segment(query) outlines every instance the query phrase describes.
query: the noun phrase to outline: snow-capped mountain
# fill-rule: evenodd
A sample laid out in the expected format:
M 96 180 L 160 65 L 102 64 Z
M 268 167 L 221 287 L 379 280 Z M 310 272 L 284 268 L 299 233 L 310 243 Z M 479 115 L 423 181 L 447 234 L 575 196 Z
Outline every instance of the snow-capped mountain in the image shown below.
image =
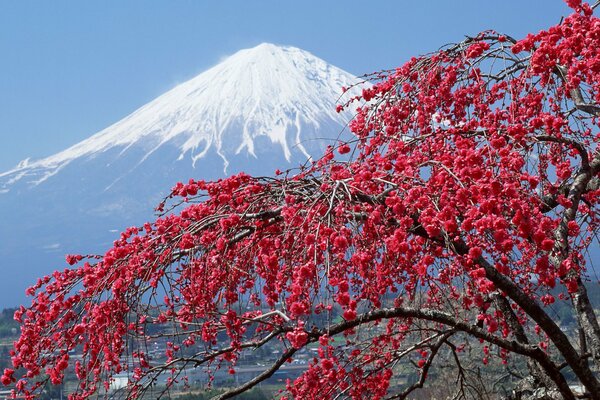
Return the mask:
M 359 81 L 356 77 L 298 48 L 262 44 L 253 48 L 239 51 L 219 64 L 169 91 L 107 128 L 61 152 L 39 160 L 26 159 L 10 170 L 0 174 L 0 241 L 0 269 L 13 271 L 14 279 L 0 281 L 0 305 L 13 305 L 22 301 L 24 288 L 37 277 L 62 267 L 61 262 L 64 253 L 104 251 L 119 231 L 127 226 L 140 224 L 151 218 L 153 208 L 176 182 L 190 178 L 214 179 L 243 170 L 252 174 L 271 175 L 276 168 L 285 169 L 295 167 L 312 157 L 318 157 L 328 144 L 334 144 L 352 115 L 348 112 L 336 113 L 336 105 L 357 94 L 357 89 L 350 89 L 344 95 L 342 87 L 350 88 Z
M 244 154 L 257 158 L 257 139 L 262 137 L 290 163 L 295 151 L 301 160 L 310 157 L 309 148 L 321 148 L 323 143 L 313 143 L 323 127 L 342 126 L 348 121 L 348 114 L 336 113 L 343 87 L 349 87 L 357 82 L 357 78 L 300 49 L 264 43 L 256 47 L 239 51 L 216 66 L 171 90 L 135 111 L 130 115 L 87 139 L 59 153 L 38 161 L 24 160 L 12 170 L 0 174 L 3 190 L 9 190 L 14 182 L 24 179 L 33 184 L 41 183 L 75 160 L 94 156 L 119 147 L 124 154 L 131 146 L 143 146 L 145 151 L 138 161 L 142 163 L 152 154 L 165 145 L 171 145 L 179 150 L 178 160 L 190 159 L 193 165 L 213 150 L 222 160 L 223 171 L 227 171 L 231 156 Z

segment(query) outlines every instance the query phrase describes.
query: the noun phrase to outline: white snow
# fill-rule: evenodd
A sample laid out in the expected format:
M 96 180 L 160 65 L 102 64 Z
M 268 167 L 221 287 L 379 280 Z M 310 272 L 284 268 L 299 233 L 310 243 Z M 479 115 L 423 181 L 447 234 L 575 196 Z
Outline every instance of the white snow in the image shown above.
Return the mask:
M 259 136 L 267 136 L 274 145 L 279 146 L 286 159 L 290 158 L 292 148 L 298 149 L 308 157 L 308 153 L 303 145 L 302 129 L 307 126 L 317 129 L 323 121 L 333 121 L 344 126 L 352 116 L 350 112 L 336 113 L 335 105 L 357 93 L 357 89 L 348 91 L 340 101 L 343 87 L 349 87 L 359 82 L 356 77 L 298 48 L 264 43 L 253 48 L 239 51 L 205 72 L 165 93 L 118 122 L 65 150 L 46 158 L 35 161 L 28 159 L 22 161 L 14 169 L 0 174 L 9 178 L 4 187 L 26 176 L 34 175 L 37 183 L 42 182 L 76 159 L 95 155 L 116 147 L 124 151 L 130 146 L 142 143 L 149 149 L 143 160 L 166 143 L 178 138 L 180 154 L 179 159 L 189 158 L 192 163 L 205 156 L 211 147 L 222 157 L 226 168 L 228 161 L 223 149 L 229 138 L 224 136 L 234 128 L 238 128 L 235 140 L 242 142 L 235 146 L 237 153 L 245 151 L 255 156 L 255 140 Z

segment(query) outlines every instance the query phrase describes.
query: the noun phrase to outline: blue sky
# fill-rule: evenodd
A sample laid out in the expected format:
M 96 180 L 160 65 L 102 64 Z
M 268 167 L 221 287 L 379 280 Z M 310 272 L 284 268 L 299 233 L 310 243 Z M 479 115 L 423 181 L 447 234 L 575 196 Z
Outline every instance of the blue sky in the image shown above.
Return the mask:
M 435 50 L 442 45 L 489 28 L 520 37 L 529 32 L 536 32 L 557 22 L 568 10 L 561 0 L 538 0 L 372 1 L 284 1 L 280 0 L 244 1 L 139 0 L 133 1 L 43 1 L 14 0 L 0 2 L 0 164 L 0 172 L 7 170 L 26 157 L 40 158 L 57 152 L 85 138 L 125 116 L 162 93 L 208 68 L 235 51 L 265 42 L 298 46 L 356 75 L 400 65 L 412 56 Z

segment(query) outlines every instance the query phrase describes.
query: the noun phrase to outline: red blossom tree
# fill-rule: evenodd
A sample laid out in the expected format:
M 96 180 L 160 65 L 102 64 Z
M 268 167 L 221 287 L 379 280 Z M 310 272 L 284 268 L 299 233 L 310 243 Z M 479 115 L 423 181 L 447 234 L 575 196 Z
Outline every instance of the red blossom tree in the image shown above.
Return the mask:
M 46 379 L 57 385 L 71 367 L 80 382 L 71 399 L 85 399 L 107 387 L 113 375 L 127 371 L 131 376 L 127 396 L 135 398 L 150 390 L 159 378 L 169 374 L 168 385 L 186 381 L 186 368 L 201 367 L 210 375 L 223 367 L 233 373 L 241 353 L 264 346 L 280 346 L 280 356 L 252 379 L 219 395 L 221 399 L 236 396 L 265 380 L 308 345 L 319 349 L 299 378 L 289 381 L 281 399 L 403 399 L 425 385 L 442 357 L 455 364 L 456 395 L 469 398 L 464 349 L 475 340 L 482 364 L 525 362 L 536 386 L 548 396 L 575 400 L 574 384 L 584 388 L 587 398 L 600 400 L 600 326 L 584 285 L 591 256 L 598 255 L 600 176 L 600 22 L 589 5 L 569 0 L 574 12 L 554 27 L 519 41 L 490 31 L 426 56 L 414 58 L 398 69 L 373 75 L 358 101 L 364 102 L 350 126 L 357 139 L 329 150 L 321 159 L 296 174 L 281 174 L 274 178 L 256 178 L 241 174 L 215 182 L 193 181 L 175 187 L 160 218 L 139 228 L 129 228 L 101 258 L 68 256 L 69 268 L 42 279 L 27 291 L 34 299 L 14 315 L 23 327 L 11 357 L 16 371 L 5 369 L 1 382 L 15 386 L 15 393 L 31 399 Z M 577 320 L 579 335 L 564 333 L 550 305 L 562 302 Z M 156 336 L 166 338 L 161 357 L 151 357 L 145 343 Z M 405 384 L 398 379 L 400 370 L 411 379 Z M 83 355 L 75 361 L 70 356 L 72 349 Z

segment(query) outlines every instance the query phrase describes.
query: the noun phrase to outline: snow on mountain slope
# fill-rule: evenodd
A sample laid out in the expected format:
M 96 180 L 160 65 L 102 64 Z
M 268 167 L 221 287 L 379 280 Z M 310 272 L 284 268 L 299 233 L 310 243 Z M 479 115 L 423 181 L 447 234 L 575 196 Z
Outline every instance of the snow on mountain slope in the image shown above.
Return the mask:
M 215 179 L 241 171 L 256 175 L 271 175 L 275 169 L 293 168 L 306 161 L 308 155 L 319 157 L 327 144 L 334 144 L 345 126 L 352 116 L 352 112 L 336 113 L 336 105 L 357 94 L 358 89 L 349 91 L 342 97 L 342 87 L 357 83 L 357 78 L 300 49 L 263 44 L 254 48 L 240 51 L 209 70 L 167 92 L 111 126 L 61 152 L 40 160 L 25 159 L 9 171 L 0 174 L 0 271 L 10 273 L 10 279 L 0 280 L 0 307 L 15 306 L 24 301 L 24 289 L 51 270 L 64 268 L 64 253 L 96 254 L 104 252 L 122 229 L 152 220 L 154 208 L 177 182 L 189 179 Z
M 37 161 L 25 160 L 13 169 L 0 174 L 0 191 L 6 192 L 12 184 L 25 178 L 29 183 L 38 184 L 48 179 L 74 160 L 84 157 L 92 157 L 117 147 L 123 153 L 131 146 L 144 146 L 145 152 L 138 162 L 142 162 L 166 143 L 178 146 L 178 160 L 188 159 L 194 164 L 212 149 L 220 156 L 225 172 L 231 155 L 245 152 L 256 158 L 256 138 L 265 136 L 274 147 L 278 148 L 288 162 L 292 156 L 292 149 L 296 149 L 307 159 L 310 155 L 306 144 L 316 140 L 315 134 L 323 124 L 344 126 L 351 117 L 348 113 L 336 113 L 335 108 L 342 94 L 342 87 L 349 87 L 357 82 L 357 78 L 300 49 L 264 43 L 256 47 L 239 51 L 219 64 L 171 90 L 135 111 L 130 115 L 87 139 L 59 153 Z M 356 94 L 352 90 L 344 96 Z

